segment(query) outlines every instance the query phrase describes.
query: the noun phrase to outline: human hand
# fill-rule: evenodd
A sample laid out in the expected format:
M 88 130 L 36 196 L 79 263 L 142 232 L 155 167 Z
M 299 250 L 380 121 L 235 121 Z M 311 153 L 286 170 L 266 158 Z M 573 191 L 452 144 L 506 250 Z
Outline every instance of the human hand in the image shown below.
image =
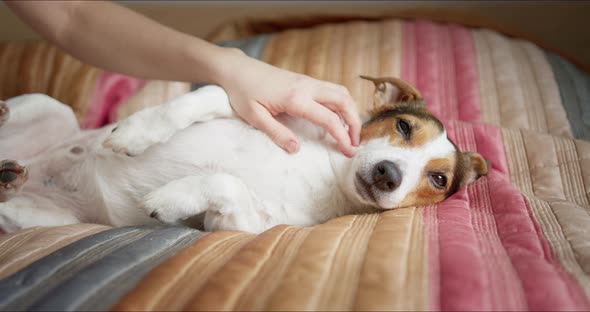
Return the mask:
M 315 79 L 311 77 L 281 69 L 249 57 L 240 52 L 234 51 L 229 51 L 232 55 L 226 59 L 225 74 L 219 79 L 219 83 L 228 93 L 232 107 L 242 118 L 256 128 L 264 132 L 278 145 L 290 153 L 298 152 L 300 144 L 298 138 L 293 132 L 278 121 L 273 117 L 281 113 L 286 113 L 292 116 L 306 119 L 327 130 L 338 142 L 338 147 L 343 154 L 349 157 L 354 155 L 353 147 L 359 144 L 361 122 L 355 108 L 356 104 L 346 88 L 340 85 Z M 342 122 L 341 117 L 348 126 L 348 132 Z

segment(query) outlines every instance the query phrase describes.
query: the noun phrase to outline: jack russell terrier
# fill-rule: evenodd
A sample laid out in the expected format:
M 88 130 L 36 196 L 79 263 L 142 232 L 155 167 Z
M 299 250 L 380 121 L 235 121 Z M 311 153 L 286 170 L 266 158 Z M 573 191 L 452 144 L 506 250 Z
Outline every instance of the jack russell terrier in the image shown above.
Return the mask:
M 303 119 L 280 116 L 279 120 L 301 137 L 301 149 L 296 155 L 287 154 L 266 136 L 237 117 L 224 90 L 216 86 L 206 86 L 161 105 L 142 110 L 119 123 L 96 130 L 80 131 L 70 108 L 47 96 L 35 94 L 13 98 L 0 105 L 0 158 L 30 157 L 20 164 L 13 160 L 0 161 L 0 228 L 7 232 L 34 226 L 51 226 L 85 222 L 120 226 L 144 224 L 152 222 L 177 223 L 187 222 L 199 215 L 205 230 L 240 230 L 258 233 L 278 224 L 309 226 L 343 215 L 438 203 L 489 171 L 489 163 L 478 153 L 461 152 L 449 138 L 442 123 L 428 111 L 424 100 L 415 88 L 396 78 L 373 78 L 360 76 L 375 83 L 374 106 L 361 131 L 361 142 L 354 157 L 348 159 L 336 149 L 334 139 L 324 130 Z M 26 145 L 35 138 L 43 138 L 35 147 Z

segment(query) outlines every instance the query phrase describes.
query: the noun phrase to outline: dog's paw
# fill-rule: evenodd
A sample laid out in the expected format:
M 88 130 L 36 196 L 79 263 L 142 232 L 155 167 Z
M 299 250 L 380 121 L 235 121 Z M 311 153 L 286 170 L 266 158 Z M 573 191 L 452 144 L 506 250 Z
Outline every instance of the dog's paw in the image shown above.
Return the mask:
M 10 217 L 3 214 L 3 210 L 4 211 L 8 208 L 6 203 L 0 203 L 0 235 L 15 232 L 21 229 Z
M 0 163 L 0 199 L 6 195 L 10 193 L 14 193 L 19 191 L 22 186 L 26 181 L 28 177 L 28 171 L 26 167 L 19 165 L 16 161 L 12 160 L 2 160 Z
M 0 127 L 9 119 L 10 111 L 7 104 L 5 102 L 1 101 L 0 102 Z
M 125 154 L 129 156 L 136 156 L 141 154 L 150 147 L 156 144 L 165 142 L 175 133 L 177 129 L 173 123 L 166 119 L 164 114 L 155 108 L 141 111 L 120 122 L 112 131 L 112 132 L 103 143 L 103 147 L 112 149 L 116 153 Z
M 171 192 L 169 187 L 163 187 L 152 192 L 145 196 L 141 205 L 147 215 L 164 223 L 169 223 L 173 224 L 191 217 L 198 214 L 201 210 L 199 205 L 203 203 L 194 202 L 194 197 L 190 199 L 179 192 Z

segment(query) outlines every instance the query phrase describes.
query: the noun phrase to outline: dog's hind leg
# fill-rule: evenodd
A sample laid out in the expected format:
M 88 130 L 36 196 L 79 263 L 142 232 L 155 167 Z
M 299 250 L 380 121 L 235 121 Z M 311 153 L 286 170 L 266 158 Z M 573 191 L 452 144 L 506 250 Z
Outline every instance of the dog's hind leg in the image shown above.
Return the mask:
M 28 159 L 51 147 L 72 137 L 80 131 L 77 120 L 71 108 L 48 96 L 40 94 L 28 94 L 9 99 L 5 102 L 0 102 L 0 159 L 18 159 L 23 160 Z
M 186 177 L 173 181 L 147 195 L 143 202 L 143 207 L 150 216 L 166 223 L 178 223 L 191 217 L 205 212 L 205 230 L 241 230 L 253 232 L 263 231 L 267 216 L 259 211 L 261 204 L 257 199 L 254 193 L 238 178 L 232 175 L 224 173 L 216 173 Z
M 75 217 L 71 211 L 55 206 L 52 202 L 34 194 L 29 194 L 25 195 L 20 195 L 13 197 L 6 202 L 0 202 L 0 231 L 7 232 L 13 232 L 22 229 L 37 226 L 57 226 L 80 223 L 79 219 Z

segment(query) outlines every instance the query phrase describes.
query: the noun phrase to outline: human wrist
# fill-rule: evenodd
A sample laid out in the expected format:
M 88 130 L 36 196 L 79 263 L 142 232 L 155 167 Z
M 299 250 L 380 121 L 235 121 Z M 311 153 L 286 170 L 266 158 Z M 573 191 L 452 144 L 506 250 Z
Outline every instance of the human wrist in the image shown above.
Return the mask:
M 197 63 L 193 68 L 199 69 L 197 75 L 193 81 L 194 82 L 200 82 L 216 84 L 225 87 L 228 82 L 236 73 L 236 69 L 247 57 L 241 50 L 234 48 L 221 47 L 219 46 L 207 43 L 207 46 L 202 46 L 192 54 L 193 62 Z

